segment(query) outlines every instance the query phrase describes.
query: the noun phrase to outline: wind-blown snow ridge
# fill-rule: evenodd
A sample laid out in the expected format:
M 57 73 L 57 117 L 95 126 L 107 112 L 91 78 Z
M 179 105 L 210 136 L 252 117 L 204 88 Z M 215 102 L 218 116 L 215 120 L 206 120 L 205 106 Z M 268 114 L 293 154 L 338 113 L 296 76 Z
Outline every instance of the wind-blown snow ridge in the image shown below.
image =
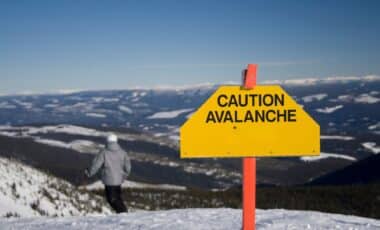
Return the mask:
M 238 230 L 242 228 L 241 210 L 223 208 L 221 209 L 184 209 L 164 211 L 141 211 L 133 213 L 105 216 L 72 217 L 62 218 L 52 218 L 14 219 L 12 220 L 0 219 L 0 223 L 2 229 L 25 230 L 23 229 L 34 230 L 50 229 L 61 230 L 69 229 L 78 230 L 90 230 L 94 229 L 101 230 L 107 230 L 111 229 L 116 230 L 126 229 L 131 230 L 203 230 Z M 257 229 L 262 230 L 275 230 L 292 229 L 296 230 L 313 229 L 353 229 L 360 230 L 364 229 L 368 230 L 380 228 L 380 221 L 373 219 L 335 214 L 331 214 L 309 211 L 297 211 L 279 210 L 257 210 L 256 223 Z

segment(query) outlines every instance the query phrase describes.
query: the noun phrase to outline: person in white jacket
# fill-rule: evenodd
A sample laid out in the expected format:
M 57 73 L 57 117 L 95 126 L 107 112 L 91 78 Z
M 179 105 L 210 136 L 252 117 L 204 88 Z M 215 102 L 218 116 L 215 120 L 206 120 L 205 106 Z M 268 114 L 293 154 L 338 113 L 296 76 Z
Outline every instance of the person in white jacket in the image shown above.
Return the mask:
M 92 164 L 89 169 L 85 171 L 86 175 L 90 177 L 94 176 L 99 171 L 101 171 L 101 179 L 105 187 L 105 192 L 106 198 L 111 207 L 118 213 L 127 212 L 127 208 L 125 205 L 121 195 L 122 191 L 121 186 L 123 182 L 129 175 L 131 171 L 131 165 L 129 157 L 127 153 L 119 146 L 117 136 L 114 134 L 112 134 L 107 137 L 107 144 L 105 149 L 103 150 L 93 159 Z

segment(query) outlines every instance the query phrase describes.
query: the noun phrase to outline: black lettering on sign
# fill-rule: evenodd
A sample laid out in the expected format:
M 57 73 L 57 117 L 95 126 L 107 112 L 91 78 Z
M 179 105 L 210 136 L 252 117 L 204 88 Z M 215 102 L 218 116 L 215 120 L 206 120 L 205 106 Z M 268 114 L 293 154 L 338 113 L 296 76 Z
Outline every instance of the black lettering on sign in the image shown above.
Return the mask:
M 215 111 L 215 113 L 217 120 L 218 123 L 221 123 L 223 119 L 223 115 L 224 115 L 226 111 L 222 110 L 221 113 L 218 113 L 218 111 Z
M 275 110 L 271 109 L 269 110 L 248 110 L 239 112 L 238 110 L 223 110 L 219 111 L 217 110 L 208 112 L 206 120 L 206 123 L 232 123 L 253 122 L 271 122 L 269 123 L 276 122 L 296 122 L 296 109 L 286 110 Z
M 275 114 L 276 116 L 276 112 L 273 110 L 268 110 L 266 113 L 266 120 L 269 122 L 274 122 L 276 119 Z M 270 114 L 273 114 L 273 116 L 270 116 Z
M 224 107 L 228 105 L 226 101 L 228 98 L 225 94 L 220 94 L 222 95 L 219 95 L 217 100 L 218 104 L 220 107 Z M 224 99 L 223 101 L 221 100 Z
M 245 115 L 244 122 L 251 121 L 249 122 L 254 122 L 252 114 L 250 110 L 248 110 Z
M 214 116 L 213 111 L 209 111 L 206 119 L 206 123 L 208 123 L 212 121 L 214 123 L 216 123 L 215 117 Z
M 263 110 L 255 110 L 255 119 L 256 123 L 260 118 L 261 122 L 265 122 L 265 111 Z
M 238 105 L 235 95 L 231 95 L 229 103 L 229 107 L 231 107 L 231 105 L 236 106 L 237 108 Z
M 291 122 L 296 122 L 296 109 L 290 109 L 292 110 L 288 110 L 288 121 Z
M 226 123 L 228 121 L 232 123 L 233 123 L 232 114 L 231 116 L 231 111 L 226 111 L 224 119 L 224 123 Z
M 232 95 L 220 94 L 217 99 L 217 103 L 219 107 L 245 107 L 249 105 L 250 106 L 267 106 L 265 107 L 274 106 L 284 106 L 285 102 L 285 98 L 284 94 L 279 95 L 277 94 L 263 94 L 265 95 L 257 94 L 244 94 Z
M 273 104 L 274 98 L 273 100 L 273 95 L 269 94 L 265 94 L 263 97 L 263 104 L 266 106 L 272 106 Z
M 284 103 L 284 94 L 280 94 L 282 95 L 280 96 L 276 94 L 275 97 L 275 105 L 278 106 L 278 105 L 282 106 L 286 105 Z
M 206 123 L 227 123 L 266 122 L 272 123 L 291 122 L 296 122 L 296 109 L 292 109 L 288 110 L 279 108 L 285 106 L 285 94 L 244 94 L 230 95 L 222 94 L 217 97 L 217 105 L 226 109 L 209 111 L 206 119 Z M 252 107 L 252 109 L 234 110 L 230 110 L 231 107 L 248 107 Z M 267 107 L 266 109 L 262 107 Z
M 256 99 L 258 95 L 256 94 L 249 94 L 248 97 L 249 97 L 251 101 L 251 105 L 254 106 L 256 105 L 255 101 L 255 97 Z
M 239 118 L 238 110 L 237 112 L 236 110 L 234 111 L 235 119 L 234 118 L 235 122 L 239 123 L 244 122 L 240 119 Z
M 238 96 L 239 106 L 242 107 L 246 107 L 248 104 L 248 95 L 240 95 Z
M 287 115 L 286 117 L 287 113 L 288 115 L 287 110 L 277 110 L 277 122 L 280 122 L 282 117 L 282 121 L 286 122 L 287 120 Z

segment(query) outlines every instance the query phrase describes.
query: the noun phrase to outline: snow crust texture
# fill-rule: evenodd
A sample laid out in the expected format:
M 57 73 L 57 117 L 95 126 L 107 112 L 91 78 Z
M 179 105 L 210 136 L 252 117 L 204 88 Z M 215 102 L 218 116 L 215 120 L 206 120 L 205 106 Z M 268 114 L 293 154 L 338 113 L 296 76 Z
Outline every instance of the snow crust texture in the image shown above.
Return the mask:
M 52 229 L 61 230 L 65 229 L 86 230 L 91 230 L 95 229 L 102 230 L 110 229 L 117 230 L 121 229 L 136 230 L 144 230 L 142 229 L 154 230 L 241 230 L 241 210 L 235 209 L 183 209 L 181 210 L 157 211 L 152 212 L 146 211 L 141 211 L 133 213 L 105 216 L 70 217 L 62 218 L 40 218 L 18 219 L 0 219 L 0 229 L 27 229 L 31 230 Z M 256 225 L 258 230 L 309 229 L 343 229 L 347 230 L 362 229 L 380 229 L 380 221 L 372 219 L 358 217 L 307 211 L 269 210 L 257 210 L 257 221 Z
M 99 213 L 110 213 L 110 210 L 105 206 L 102 198 L 83 191 L 79 191 L 72 185 L 67 182 L 47 174 L 38 170 L 15 161 L 0 157 L 0 217 L 22 217 L 45 216 L 74 216 Z M 2 226 L 0 223 L 0 230 Z

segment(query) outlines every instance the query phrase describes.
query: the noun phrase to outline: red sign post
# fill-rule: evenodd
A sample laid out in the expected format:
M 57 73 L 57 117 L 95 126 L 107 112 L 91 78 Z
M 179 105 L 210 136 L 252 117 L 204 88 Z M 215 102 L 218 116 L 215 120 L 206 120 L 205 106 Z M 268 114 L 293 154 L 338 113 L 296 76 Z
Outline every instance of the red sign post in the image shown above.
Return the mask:
M 252 157 L 244 157 L 243 160 L 243 220 L 243 230 L 255 230 L 255 220 L 256 198 L 256 158 Z M 248 64 L 247 71 L 246 69 L 243 84 L 243 88 L 251 89 L 256 86 L 256 82 L 257 64 Z

